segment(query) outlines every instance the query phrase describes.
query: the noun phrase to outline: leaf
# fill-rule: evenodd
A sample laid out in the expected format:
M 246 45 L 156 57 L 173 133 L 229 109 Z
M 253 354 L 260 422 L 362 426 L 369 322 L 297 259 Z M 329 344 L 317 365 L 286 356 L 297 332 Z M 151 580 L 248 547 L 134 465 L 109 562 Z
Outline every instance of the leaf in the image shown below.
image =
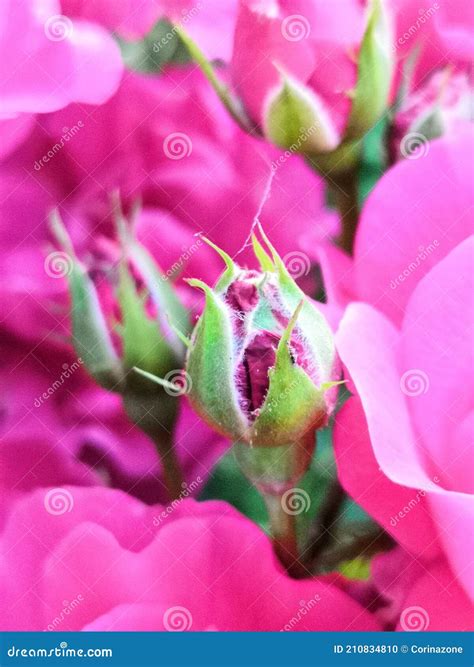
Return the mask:
M 116 35 L 116 38 L 121 50 L 124 62 L 128 69 L 148 73 L 160 72 L 164 66 L 170 63 L 183 64 L 190 61 L 188 51 L 171 23 L 165 19 L 160 19 L 144 38 L 134 41 L 128 41 Z
M 358 73 L 349 120 L 344 136 L 344 143 L 363 136 L 380 118 L 386 109 L 391 85 L 394 63 L 391 28 L 389 24 L 389 17 L 383 0 L 372 0 L 366 29 L 363 37 L 358 59 Z
M 186 369 L 191 379 L 189 397 L 201 415 L 223 434 L 235 440 L 246 439 L 248 426 L 244 415 L 240 408 L 234 384 L 234 366 L 233 335 L 231 321 L 223 303 L 206 284 L 198 280 L 188 280 L 189 284 L 204 291 L 206 298 L 204 311 L 196 326 L 188 353 Z
M 118 391 L 121 385 L 123 374 L 121 363 L 115 350 L 100 303 L 96 288 L 85 269 L 75 255 L 69 236 L 57 212 L 53 212 L 50 222 L 53 233 L 69 259 L 70 265 L 67 276 L 72 305 L 71 311 L 72 327 L 72 341 L 77 354 L 89 372 L 99 384 L 110 390 Z
M 119 271 L 119 280 L 118 295 L 122 316 L 121 336 L 123 344 L 123 357 L 126 368 L 137 366 L 156 375 L 165 375 L 170 369 L 175 369 L 180 362 L 161 333 L 158 322 L 151 320 L 147 314 L 144 300 L 137 292 L 134 278 L 130 273 L 126 262 L 122 261 Z

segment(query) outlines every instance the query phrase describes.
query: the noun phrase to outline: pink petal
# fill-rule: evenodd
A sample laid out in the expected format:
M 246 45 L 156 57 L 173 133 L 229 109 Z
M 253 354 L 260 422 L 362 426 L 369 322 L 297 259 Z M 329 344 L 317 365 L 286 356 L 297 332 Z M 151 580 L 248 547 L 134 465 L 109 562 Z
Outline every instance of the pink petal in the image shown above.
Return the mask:
M 444 563 L 432 567 L 414 583 L 403 602 L 399 624 L 396 630 L 407 631 L 412 631 L 416 629 L 420 631 L 471 631 L 474 627 L 473 621 L 474 613 L 473 606 L 457 582 L 449 568 Z
M 410 295 L 421 278 L 454 247 L 471 233 L 469 211 L 472 206 L 474 192 L 471 181 L 472 154 L 474 149 L 474 134 L 470 132 L 448 140 L 441 139 L 426 145 L 426 155 L 415 160 L 403 160 L 387 172 L 378 183 L 367 201 L 363 211 L 357 235 L 354 262 L 355 277 L 359 298 L 374 305 L 398 324 L 401 320 Z
M 357 396 L 352 396 L 336 416 L 334 435 L 334 445 L 339 477 L 344 488 L 353 499 L 360 505 L 400 544 L 414 554 L 423 554 L 423 558 L 430 556 L 436 549 L 435 545 L 437 540 L 436 530 L 430 515 L 430 510 L 425 493 L 393 483 L 380 468 L 374 454 L 367 429 L 367 425 L 360 400 Z M 427 545 L 434 546 L 425 551 Z

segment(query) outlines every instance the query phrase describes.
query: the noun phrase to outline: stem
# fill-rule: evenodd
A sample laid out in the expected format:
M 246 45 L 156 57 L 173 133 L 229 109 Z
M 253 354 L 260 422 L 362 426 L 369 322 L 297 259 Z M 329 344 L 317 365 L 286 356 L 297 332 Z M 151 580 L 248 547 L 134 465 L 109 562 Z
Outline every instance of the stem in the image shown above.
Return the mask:
M 162 434 L 160 438 L 153 438 L 162 466 L 164 483 L 166 487 L 168 496 L 170 500 L 178 499 L 183 491 L 183 484 L 184 480 L 175 449 L 173 445 L 171 434 L 165 439 Z
M 338 242 L 339 246 L 349 254 L 352 255 L 359 218 L 358 187 L 357 178 L 358 171 L 356 166 L 348 171 L 337 175 L 335 179 L 329 181 L 329 185 L 341 217 L 342 230 Z
M 174 446 L 173 433 L 177 417 L 178 405 L 176 397 L 168 395 L 161 388 L 157 389 L 155 385 L 150 386 L 150 381 L 134 377 L 135 385 L 122 395 L 125 410 L 131 421 L 151 439 L 154 443 L 162 465 L 164 482 L 170 500 L 178 499 L 183 491 L 183 477 Z M 144 382 L 144 387 L 139 384 Z
M 236 459 L 245 475 L 260 493 L 265 502 L 267 509 L 275 553 L 289 574 L 295 578 L 301 578 L 310 574 L 300 563 L 297 537 L 295 512 L 292 511 L 291 495 L 297 484 L 309 467 L 315 446 L 315 433 L 310 431 L 302 441 L 281 446 L 271 447 L 252 447 L 244 443 L 235 443 L 233 450 Z
M 296 578 L 302 578 L 307 573 L 299 561 L 299 555 L 296 526 L 296 516 L 285 511 L 285 504 L 283 500 L 283 496 L 279 494 L 273 495 L 265 492 L 261 492 L 267 508 L 271 530 L 274 549 L 275 553 L 289 574 Z
M 329 530 L 336 519 L 346 496 L 337 478 L 332 482 L 325 500 L 325 501 L 318 514 L 310 538 L 310 543 L 306 550 L 307 558 L 310 562 L 314 562 L 327 545 L 331 537 Z

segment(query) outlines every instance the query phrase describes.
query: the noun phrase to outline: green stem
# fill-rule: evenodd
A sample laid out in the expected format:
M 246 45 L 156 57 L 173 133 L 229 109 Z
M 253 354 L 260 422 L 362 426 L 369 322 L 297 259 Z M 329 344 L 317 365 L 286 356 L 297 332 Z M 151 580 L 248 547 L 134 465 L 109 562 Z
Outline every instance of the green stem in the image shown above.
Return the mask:
M 125 409 L 131 421 L 153 441 L 162 465 L 164 482 L 170 501 L 179 498 L 183 490 L 183 476 L 174 446 L 173 437 L 173 432 L 177 417 L 178 403 L 176 397 L 168 395 L 162 388 L 158 388 L 147 380 L 137 376 L 133 378 L 135 383 L 122 396 Z
M 329 186 L 335 201 L 336 206 L 340 214 L 342 230 L 338 240 L 338 245 L 349 254 L 352 255 L 359 218 L 358 187 L 357 178 L 357 167 L 346 172 L 339 174 L 335 180 L 329 180 Z
M 312 431 L 303 441 L 282 446 L 253 448 L 243 443 L 234 443 L 233 452 L 244 474 L 261 494 L 267 508 L 275 553 L 290 575 L 296 578 L 300 578 L 308 574 L 299 560 L 299 555 L 295 513 L 292 513 L 292 505 L 290 501 L 291 491 L 308 469 L 314 451 L 315 435 Z
M 178 499 L 183 491 L 183 483 L 184 481 L 181 469 L 170 433 L 168 438 L 164 438 L 162 433 L 159 438 L 153 438 L 162 466 L 163 478 L 167 491 L 168 496 L 170 500 Z
M 273 495 L 262 491 L 262 495 L 268 512 L 273 544 L 275 553 L 289 574 L 296 578 L 302 578 L 306 573 L 299 559 L 299 553 L 297 535 L 296 516 L 286 511 L 283 495 L 277 494 Z

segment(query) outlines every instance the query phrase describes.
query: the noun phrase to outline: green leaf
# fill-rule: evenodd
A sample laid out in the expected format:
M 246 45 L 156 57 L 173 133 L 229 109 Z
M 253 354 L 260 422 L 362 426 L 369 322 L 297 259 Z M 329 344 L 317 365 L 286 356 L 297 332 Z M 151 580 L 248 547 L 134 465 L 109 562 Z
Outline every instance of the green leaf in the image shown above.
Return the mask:
M 394 64 L 391 29 L 389 23 L 388 13 L 382 0 L 372 0 L 366 29 L 363 38 L 358 59 L 358 73 L 351 111 L 344 137 L 344 142 L 362 137 L 380 118 L 386 110 L 390 89 Z
M 155 306 L 159 323 L 160 330 L 177 357 L 181 357 L 183 353 L 183 346 L 182 342 L 175 332 L 176 328 L 185 336 L 191 332 L 190 320 L 187 311 L 181 303 L 174 288 L 168 279 L 162 273 L 155 261 L 145 248 L 129 235 L 124 241 L 124 251 L 132 263 L 136 267 Z
M 256 134 L 256 128 L 245 112 L 241 104 L 239 99 L 234 96 L 230 90 L 218 77 L 213 66 L 202 51 L 190 36 L 180 26 L 173 26 L 175 30 L 186 47 L 192 60 L 198 65 L 225 107 L 234 120 L 238 123 L 241 128 L 250 134 Z
M 252 430 L 252 441 L 257 447 L 266 446 L 273 447 L 299 441 L 310 428 L 314 426 L 319 417 L 323 420 L 325 407 L 323 392 L 319 390 L 304 370 L 293 362 L 289 347 L 290 336 L 304 304 L 303 300 L 298 306 L 279 342 L 276 354 L 275 366 L 269 370 L 269 388 L 260 413 L 254 423 Z
M 250 483 L 241 470 L 232 452 L 229 452 L 222 457 L 213 470 L 211 475 L 199 498 L 203 501 L 212 499 L 226 501 L 264 530 L 269 530 L 267 513 L 264 502 L 256 488 Z
M 235 440 L 241 439 L 245 440 L 247 436 L 247 425 L 245 417 L 239 406 L 234 381 L 234 356 L 232 324 L 224 304 L 220 300 L 206 284 L 198 280 L 188 280 L 189 284 L 204 291 L 206 297 L 204 311 L 196 326 L 188 353 L 186 369 L 191 379 L 189 397 L 200 414 L 220 432 Z
M 131 275 L 125 261 L 122 261 L 119 271 L 119 278 L 118 297 L 121 308 L 122 319 L 121 334 L 123 345 L 123 360 L 127 368 L 138 366 L 156 375 L 164 375 L 169 371 L 176 368 L 179 361 L 160 331 L 158 323 L 150 319 L 146 312 L 144 298 L 140 297 L 137 291 L 135 281 Z
M 118 36 L 116 38 L 121 50 L 123 60 L 128 69 L 148 73 L 160 72 L 164 66 L 170 63 L 183 64 L 190 61 L 188 51 L 170 22 L 162 18 L 142 40 L 128 41 Z
M 110 390 L 118 391 L 121 385 L 123 374 L 121 363 L 115 350 L 100 303 L 96 288 L 86 271 L 75 255 L 69 236 L 57 212 L 53 212 L 50 221 L 52 230 L 58 242 L 68 255 L 71 264 L 68 279 L 69 288 L 72 304 L 71 312 L 72 326 L 72 341 L 77 354 L 82 360 L 89 373 L 94 377 L 99 384 Z

